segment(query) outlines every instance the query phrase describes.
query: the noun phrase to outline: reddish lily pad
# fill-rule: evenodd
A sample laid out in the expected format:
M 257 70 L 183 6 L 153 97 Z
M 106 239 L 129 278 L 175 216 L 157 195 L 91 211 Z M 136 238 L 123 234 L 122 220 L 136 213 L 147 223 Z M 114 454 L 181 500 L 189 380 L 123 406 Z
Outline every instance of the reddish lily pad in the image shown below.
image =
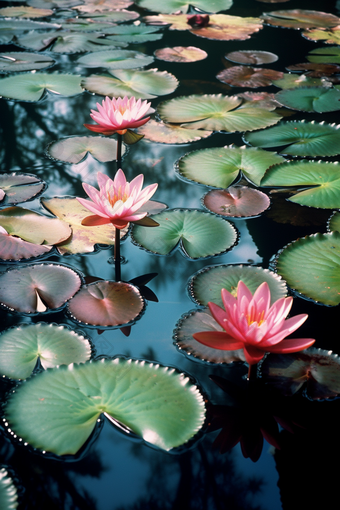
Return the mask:
M 308 62 L 310 63 L 303 63 L 292 65 L 287 67 L 287 70 L 294 72 L 305 72 L 307 76 L 317 77 L 330 76 L 340 72 L 340 67 L 334 64 L 330 64 L 316 63 Z
M 144 125 L 138 129 L 138 133 L 142 135 L 148 140 L 160 143 L 173 144 L 185 144 L 194 142 L 209 137 L 212 133 L 212 131 L 197 129 L 192 129 L 173 124 L 168 124 L 151 119 Z
M 275 99 L 275 95 L 271 93 L 265 92 L 252 92 L 249 91 L 236 95 L 244 100 L 244 104 L 248 106 L 266 109 L 271 111 L 274 110 L 280 106 L 278 102 Z
M 265 13 L 261 16 L 265 23 L 274 26 L 278 26 L 287 28 L 304 29 L 319 27 L 325 28 L 334 27 L 340 24 L 340 18 L 332 14 L 326 13 L 320 11 L 297 9 L 291 10 L 282 10 Z
M 244 50 L 242 51 L 234 51 L 229 53 L 225 55 L 225 58 L 230 61 L 236 63 L 250 65 L 258 65 L 272 63 L 278 60 L 278 56 L 273 53 L 265 51 L 260 51 Z
M 161 48 L 154 52 L 155 57 L 160 60 L 168 61 L 169 62 L 186 63 L 199 61 L 207 58 L 208 54 L 203 50 L 199 48 L 192 46 L 185 47 L 181 46 L 177 46 L 173 47 Z
M 259 87 L 265 87 L 271 85 L 273 80 L 277 80 L 283 78 L 283 73 L 275 70 L 263 68 L 254 68 L 247 66 L 234 66 L 223 70 L 215 77 L 221 81 L 221 82 L 226 83 L 232 86 L 256 88 Z
M 38 18 L 50 16 L 53 14 L 53 10 L 49 9 L 45 9 L 32 7 L 28 6 L 24 6 L 17 6 L 5 7 L 0 9 L 0 17 L 7 17 L 12 18 L 10 17 L 21 18 Z
M 50 251 L 54 246 L 43 245 L 39 245 L 27 242 L 18 237 L 9 235 L 5 229 L 0 228 L 0 259 L 7 262 L 12 261 L 17 261 L 35 258 L 44 255 Z
M 72 319 L 87 326 L 92 326 L 98 328 L 116 328 L 132 324 L 142 316 L 145 306 L 145 302 L 137 287 L 129 283 L 122 282 L 106 281 L 103 280 L 83 286 L 79 292 L 70 300 L 67 306 L 67 311 Z
M 236 218 L 257 216 L 267 209 L 270 205 L 270 200 L 266 194 L 258 190 L 244 186 L 234 186 L 224 190 L 210 190 L 203 198 L 203 206 L 209 211 L 225 217 L 238 217 Z
M 13 172 L 11 173 L 4 173 L 0 174 L 0 201 L 4 201 L 1 205 L 15 205 L 19 203 L 35 199 L 45 190 L 47 186 L 46 183 L 36 176 L 31 174 Z
M 0 304 L 11 311 L 27 314 L 47 313 L 58 310 L 65 305 L 68 300 L 80 289 L 82 282 L 82 278 L 74 269 L 60 264 L 47 263 L 33 264 L 8 270 L 0 276 Z
M 94 137 L 88 136 L 80 137 L 74 136 L 53 142 L 47 147 L 46 152 L 51 158 L 69 163 L 76 164 L 83 162 L 89 155 L 101 162 L 116 161 L 117 146 L 117 140 L 98 136 Z M 126 150 L 125 145 L 122 146 L 122 156 Z
M 334 398 L 340 394 L 340 360 L 337 354 L 333 354 L 329 351 L 313 348 L 309 348 L 301 352 L 290 354 L 269 354 L 263 362 L 261 366 L 261 371 L 264 381 L 285 395 L 290 396 L 303 389 L 304 393 L 311 399 L 316 400 Z
M 224 331 L 213 318 L 208 308 L 205 309 L 193 310 L 183 315 L 176 325 L 173 336 L 175 344 L 179 350 L 190 357 L 190 359 L 196 359 L 218 364 L 223 363 L 231 363 L 235 361 L 245 361 L 243 349 L 232 351 L 221 350 L 208 347 L 195 340 L 192 335 L 195 333 L 203 331 Z
M 87 0 L 85 4 L 81 4 L 73 7 L 77 11 L 85 13 L 92 13 L 96 11 L 100 12 L 108 10 L 109 11 L 115 9 L 115 10 L 126 9 L 134 3 L 130 0 Z

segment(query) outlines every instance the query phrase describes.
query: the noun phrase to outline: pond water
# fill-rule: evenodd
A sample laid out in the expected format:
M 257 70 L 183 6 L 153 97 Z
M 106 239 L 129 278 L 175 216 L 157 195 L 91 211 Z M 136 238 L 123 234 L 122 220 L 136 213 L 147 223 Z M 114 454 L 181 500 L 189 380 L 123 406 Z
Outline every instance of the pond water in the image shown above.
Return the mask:
M 140 509 L 209 509 L 289 510 L 304 507 L 330 506 L 337 495 L 339 400 L 313 401 L 299 394 L 282 403 L 283 408 L 274 412 L 280 424 L 280 451 L 265 441 L 257 463 L 243 457 L 239 443 L 223 454 L 212 444 L 220 431 L 204 432 L 191 444 L 172 453 L 165 452 L 119 430 L 106 421 L 100 432 L 81 458 L 68 462 L 44 455 L 11 441 L 5 429 L 0 440 L 0 467 L 5 466 L 19 488 L 19 509 L 135 510 Z M 128 236 L 122 244 L 122 280 L 127 281 L 150 272 L 158 275 L 147 284 L 157 296 L 159 302 L 149 301 L 144 314 L 132 327 L 128 337 L 118 329 L 99 330 L 76 324 L 62 312 L 25 316 L 0 309 L 2 331 L 19 323 L 52 322 L 83 330 L 91 340 L 98 356 L 123 356 L 155 362 L 184 372 L 195 380 L 209 403 L 218 406 L 231 406 L 231 398 L 214 383 L 210 376 L 227 378 L 237 384 L 245 379 L 247 367 L 244 363 L 221 364 L 207 363 L 182 354 L 173 343 L 173 332 L 181 316 L 197 307 L 189 297 L 187 283 L 192 275 L 206 266 L 218 264 L 249 264 L 267 268 L 278 251 L 292 241 L 317 232 L 327 233 L 327 221 L 334 210 L 303 207 L 280 199 L 280 194 L 271 194 L 272 205 L 266 212 L 253 218 L 231 219 L 239 234 L 238 244 L 222 255 L 196 260 L 186 259 L 178 249 L 169 256 L 151 254 L 132 243 Z M 86 91 L 72 97 L 50 94 L 40 102 L 0 99 L 0 173 L 21 172 L 37 175 L 49 185 L 43 196 L 84 196 L 82 181 L 96 186 L 98 170 L 112 177 L 116 171 L 116 161 L 102 163 L 90 156 L 78 164 L 69 164 L 47 158 L 45 150 L 50 143 L 64 137 L 90 135 L 82 124 L 90 122 L 89 112 L 102 97 Z M 232 87 L 217 80 L 216 76 L 226 65 L 225 54 L 233 51 L 246 50 L 270 51 L 278 55 L 278 61 L 264 66 L 283 72 L 288 65 L 306 62 L 306 55 L 317 46 L 324 45 L 302 38 L 300 30 L 265 26 L 246 40 L 209 40 L 184 31 L 164 29 L 162 39 L 128 46 L 150 56 L 159 47 L 193 46 L 203 49 L 209 54 L 206 60 L 188 63 L 168 62 L 159 59 L 147 66 L 171 73 L 179 80 L 179 86 L 172 94 L 152 99 L 152 108 L 170 98 L 192 94 L 238 94 L 247 90 L 275 93 L 279 90 L 274 85 L 258 88 Z M 140 172 L 145 175 L 145 185 L 158 182 L 158 190 L 153 198 L 173 208 L 202 209 L 201 198 L 210 188 L 179 179 L 174 170 L 175 161 L 191 151 L 234 144 L 243 146 L 242 133 L 217 133 L 190 144 L 170 144 L 153 142 L 145 138 L 129 148 L 122 165 L 129 181 Z M 338 353 L 338 307 L 326 306 L 295 296 L 291 314 L 307 313 L 309 317 L 295 336 L 316 338 L 316 348 Z M 85 275 L 114 281 L 113 247 L 84 255 L 49 255 L 44 261 L 66 264 Z M 267 3 L 254 0 L 234 0 L 234 4 L 225 14 L 254 18 L 265 12 L 282 9 L 313 9 L 340 15 L 335 1 L 290 0 L 282 3 Z M 260 393 L 255 404 L 242 412 L 240 426 L 247 431 L 249 441 L 257 441 L 259 430 L 266 430 L 267 417 L 261 418 L 267 405 Z M 90 76 L 94 71 L 76 62 L 82 53 L 60 54 L 47 51 L 57 63 L 46 71 Z M 338 122 L 338 111 L 321 113 L 286 110 L 284 120 L 296 120 Z M 44 212 L 38 198 L 20 206 L 38 212 Z M 20 46 L 8 43 L 0 47 L 2 52 L 23 51 Z M 133 5 L 128 8 L 143 15 L 147 12 Z M 1 263 L 0 271 L 12 268 L 13 264 Z M 7 378 L 3 383 L 3 395 L 10 388 Z M 14 2 L 0 2 L 0 7 L 19 5 Z

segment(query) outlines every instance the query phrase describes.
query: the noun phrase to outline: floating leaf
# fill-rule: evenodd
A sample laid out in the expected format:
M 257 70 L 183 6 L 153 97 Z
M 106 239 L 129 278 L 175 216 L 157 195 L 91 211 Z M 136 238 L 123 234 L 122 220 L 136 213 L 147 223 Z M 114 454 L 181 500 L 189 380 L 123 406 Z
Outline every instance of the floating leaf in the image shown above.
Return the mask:
M 325 47 L 317 48 L 309 52 L 309 54 L 307 57 L 308 61 L 318 63 L 327 63 L 340 64 L 340 46 L 335 46 L 333 47 Z
M 27 3 L 32 6 L 39 8 L 51 8 L 51 9 L 55 8 L 59 9 L 72 7 L 74 5 L 78 3 L 78 0 L 28 0 Z M 22 0 L 17 0 L 20 1 Z
M 0 53 L 0 72 L 14 72 L 35 70 L 44 68 L 49 67 L 56 62 L 50 57 L 45 55 L 40 55 L 35 53 L 21 52 L 10 52 L 8 53 Z
M 244 135 L 244 141 L 254 146 L 265 148 L 286 146 L 280 153 L 296 156 L 308 157 L 323 156 L 332 156 L 340 153 L 340 125 L 311 122 L 307 123 L 304 121 L 293 121 L 282 123 L 274 127 L 252 133 L 248 133 Z
M 186 0 L 162 0 L 161 4 L 158 0 L 138 0 L 134 3 L 139 6 L 145 9 L 156 12 L 165 13 L 171 13 L 176 12 L 187 13 L 191 4 L 196 8 L 210 13 L 214 13 L 225 10 L 229 9 L 232 5 L 232 0 L 194 0 L 194 4 Z
M 216 77 L 218 79 L 222 82 L 233 86 L 254 88 L 267 86 L 271 85 L 273 80 L 277 80 L 283 77 L 283 73 L 271 69 L 261 68 L 254 68 L 247 66 L 232 66 L 218 73 Z
M 56 95 L 60 95 L 68 97 L 84 92 L 80 85 L 81 79 L 80 75 L 59 74 L 57 73 L 50 74 L 36 73 L 26 73 L 0 79 L 0 95 L 6 98 L 27 101 L 39 101 L 47 91 Z
M 289 73 L 283 73 L 283 79 L 273 80 L 273 85 L 282 89 L 291 89 L 297 87 L 330 87 L 333 85 L 324 79 L 316 78 L 311 77 L 304 74 L 300 75 Z
M 287 67 L 287 70 L 294 72 L 306 72 L 307 76 L 318 77 L 328 77 L 340 72 L 340 66 L 332 64 L 312 63 L 303 63 L 292 65 Z M 334 76 L 333 79 L 334 81 Z
M 324 112 L 336 111 L 340 109 L 339 100 L 340 102 L 340 91 L 335 88 L 319 87 L 303 87 L 299 88 L 282 90 L 275 95 L 276 100 L 284 106 L 297 110 L 303 111 L 323 113 Z
M 176 171 L 182 179 L 212 187 L 223 188 L 227 188 L 240 177 L 240 171 L 249 180 L 257 185 L 259 185 L 263 176 L 268 168 L 273 165 L 283 162 L 284 158 L 274 153 L 258 149 L 239 147 L 231 145 L 226 147 L 205 149 L 191 152 L 180 158 L 176 165 Z
M 132 5 L 134 1 L 126 0 L 87 0 L 85 4 L 77 5 L 72 8 L 83 13 L 93 13 L 96 11 L 102 12 L 103 11 L 116 9 L 115 10 L 125 9 Z
M 230 187 L 225 190 L 210 190 L 203 198 L 203 206 L 209 211 L 224 217 L 236 217 L 236 218 L 257 216 L 267 209 L 270 205 L 270 201 L 267 195 L 258 190 L 250 188 L 246 186 L 233 186 L 235 187 Z
M 67 310 L 71 318 L 76 321 L 85 325 L 103 328 L 111 328 L 124 326 L 132 324 L 142 316 L 145 306 L 145 302 L 137 287 L 128 283 L 102 280 L 82 287 L 81 289 L 68 303 Z
M 203 426 L 205 418 L 205 409 L 203 396 L 185 374 L 178 374 L 175 370 L 142 361 L 118 359 L 95 361 L 71 367 L 63 366 L 56 369 L 50 369 L 37 375 L 18 387 L 7 403 L 5 415 L 11 429 L 33 447 L 52 452 L 58 455 L 75 454 L 88 439 L 101 415 L 105 414 L 109 420 L 119 422 L 148 442 L 166 451 L 189 441 Z
M 291 186 L 303 188 L 289 199 L 289 201 L 312 207 L 331 209 L 340 207 L 340 168 L 338 162 L 334 163 L 318 161 L 292 161 L 290 162 L 281 164 L 269 169 L 261 182 L 261 186 L 282 186 L 287 187 Z
M 36 176 L 35 175 L 17 172 L 13 172 L 11 173 L 4 173 L 0 174 L 0 200 L 4 202 L 0 205 L 15 205 L 19 203 L 31 200 L 35 198 L 46 189 L 46 183 Z
M 170 124 L 166 124 L 162 122 L 158 122 L 152 119 L 138 129 L 138 133 L 143 135 L 147 139 L 158 143 L 175 144 L 184 144 L 191 143 L 195 141 L 198 141 L 211 135 L 212 131 L 197 130 L 188 128 L 184 128 L 178 125 Z
M 38 359 L 44 369 L 64 364 L 68 365 L 72 363 L 83 363 L 91 358 L 91 346 L 87 338 L 80 334 L 63 325 L 42 323 L 30 324 L 26 323 L 3 331 L 0 336 L 0 373 L 5 376 L 14 379 L 25 379 L 30 376 L 35 367 Z
M 117 145 L 117 141 L 114 139 L 97 136 L 87 136 L 81 137 L 75 136 L 59 140 L 51 143 L 46 150 L 48 155 L 54 159 L 60 160 L 68 163 L 77 164 L 85 160 L 90 153 L 95 159 L 101 162 L 116 161 Z M 124 155 L 126 149 L 124 145 L 122 148 L 122 155 Z
M 100 10 L 91 12 L 91 18 L 88 13 L 81 13 L 76 16 L 80 21 L 84 18 L 93 20 L 96 22 L 104 22 L 119 23 L 129 21 L 133 21 L 139 18 L 139 14 L 134 11 L 128 11 L 124 9 L 119 10 L 109 10 L 101 12 Z
M 150 64 L 154 61 L 153 57 L 140 52 L 128 50 L 108 50 L 106 51 L 98 51 L 86 55 L 79 58 L 77 62 L 86 67 L 104 67 L 110 69 L 133 69 L 146 66 Z
M 107 30 L 113 27 L 115 27 L 115 23 L 98 21 L 98 22 L 91 18 L 83 19 L 77 18 L 67 18 L 62 24 L 62 29 L 66 31 L 87 32 L 100 32 L 105 35 Z
M 14 6 L 8 7 L 0 8 L 0 17 L 4 17 L 27 18 L 37 18 L 50 16 L 53 14 L 53 10 L 49 9 L 39 9 L 34 7 L 26 6 Z
M 0 44 L 6 44 L 10 43 L 14 36 L 16 36 L 22 32 L 35 29 L 39 30 L 48 29 L 55 29 L 60 28 L 60 25 L 56 24 L 32 21 L 30 20 L 0 19 Z
M 191 46 L 186 47 L 182 46 L 176 46 L 171 48 L 169 47 L 157 49 L 154 53 L 155 57 L 160 60 L 168 61 L 169 62 L 186 63 L 199 61 L 207 58 L 208 54 L 202 49 Z
M 327 29 L 329 30 L 321 29 L 307 30 L 302 33 L 303 37 L 309 40 L 316 41 L 322 41 L 328 44 L 335 44 L 340 45 L 340 26 L 336 26 L 336 27 Z M 340 19 L 337 24 L 340 25 Z
M 227 54 L 225 56 L 226 59 L 236 63 L 251 65 L 258 65 L 272 63 L 278 60 L 278 56 L 273 53 L 265 51 L 242 50 L 244 51 L 234 51 Z
M 17 498 L 18 500 L 17 490 L 14 484 L 12 479 L 9 475 L 7 470 L 3 466 L 0 470 L 0 506 L 2 510 L 14 510 L 18 507 L 18 503 Z
M 271 271 L 256 266 L 242 265 L 217 265 L 213 266 L 207 266 L 193 275 L 188 282 L 188 287 L 189 295 L 195 303 L 202 306 L 206 306 L 210 300 L 222 307 L 221 290 L 224 288 L 236 296 L 238 282 L 241 280 L 245 283 L 252 293 L 264 282 L 267 282 L 270 290 L 272 304 L 279 299 L 287 295 L 287 288 L 285 282 L 276 274 Z
M 290 396 L 302 389 L 308 397 L 314 400 L 333 398 L 337 396 L 340 392 L 340 361 L 338 355 L 333 354 L 329 351 L 314 348 L 310 348 L 301 352 L 290 354 L 269 354 L 263 362 L 261 366 L 261 372 L 263 380 L 272 387 L 277 389 L 286 396 Z
M 133 70 L 122 70 L 109 71 L 113 77 L 93 75 L 86 78 L 81 82 L 84 88 L 92 92 L 112 97 L 124 97 L 124 96 L 147 99 L 151 99 L 161 95 L 171 94 L 178 87 L 178 80 L 171 74 L 165 71 L 158 71 L 158 69 L 151 69 L 139 71 Z
M 155 229 L 133 225 L 131 235 L 133 243 L 152 253 L 163 255 L 170 255 L 177 246 L 179 245 L 184 255 L 191 259 L 203 258 L 217 255 L 225 252 L 233 247 L 237 240 L 237 233 L 234 227 L 228 222 L 211 214 L 196 210 L 182 209 L 184 210 L 174 209 L 165 211 L 151 217 L 160 225 Z
M 336 211 L 334 213 L 329 220 L 328 225 L 328 230 L 332 232 L 333 231 L 335 231 L 340 232 L 340 212 Z
M 61 308 L 80 288 L 82 281 L 80 275 L 74 270 L 69 267 L 63 265 L 50 263 L 43 263 L 28 265 L 8 270 L 0 276 L 0 299 L 1 305 L 13 311 L 28 314 L 32 314 L 46 312 L 50 312 Z
M 213 363 L 230 363 L 236 361 L 245 361 L 243 349 L 229 351 L 211 348 L 204 345 L 193 338 L 194 333 L 205 331 L 224 331 L 213 318 L 208 308 L 205 309 L 193 310 L 183 315 L 176 325 L 173 336 L 175 344 L 181 352 L 195 358 Z
M 276 260 L 276 270 L 286 281 L 288 286 L 304 296 L 322 304 L 332 306 L 337 306 L 340 302 L 340 296 L 339 292 L 340 284 L 340 233 L 336 232 L 325 234 L 319 233 L 296 240 L 285 247 L 279 254 Z
M 56 197 L 48 199 L 44 198 L 40 201 L 46 209 L 72 227 L 72 237 L 62 244 L 59 244 L 56 248 L 60 254 L 92 253 L 95 249 L 95 246 L 99 244 L 108 245 L 114 245 L 115 229 L 111 224 L 89 227 L 82 225 L 82 220 L 89 215 L 89 211 L 79 203 L 77 199 L 72 197 L 63 197 L 61 198 Z M 126 234 L 127 229 L 121 229 L 121 238 Z
M 4 232 L 0 232 L 0 259 L 4 261 L 20 261 L 24 259 L 29 259 L 38 257 L 47 253 L 53 248 L 53 246 L 45 245 L 39 245 L 27 242 L 18 237 L 12 236 Z
M 243 105 L 248 104 L 246 106 L 266 109 L 271 111 L 275 109 L 281 105 L 275 100 L 275 95 L 271 93 L 263 92 L 252 92 L 248 91 L 237 95 L 239 97 L 245 100 Z
M 164 35 L 161 33 L 154 33 L 159 31 L 159 27 L 147 26 L 143 24 L 136 25 L 132 24 L 130 25 L 122 25 L 113 27 L 105 31 L 106 34 L 110 34 L 116 41 L 121 41 L 127 44 L 141 44 L 150 41 L 155 41 L 161 39 Z
M 303 29 L 317 27 L 323 27 L 325 28 L 337 26 L 340 22 L 340 18 L 332 14 L 326 13 L 320 11 L 297 9 L 291 10 L 282 10 L 265 13 L 261 16 L 265 23 L 274 26 L 287 27 L 285 28 Z
M 157 111 L 162 120 L 171 123 L 180 123 L 184 127 L 195 129 L 200 129 L 231 132 L 242 131 L 251 131 L 275 124 L 279 121 L 281 117 L 275 113 L 264 109 L 256 109 L 246 106 L 239 108 L 243 100 L 235 96 L 209 95 L 195 95 L 178 97 L 158 104 Z

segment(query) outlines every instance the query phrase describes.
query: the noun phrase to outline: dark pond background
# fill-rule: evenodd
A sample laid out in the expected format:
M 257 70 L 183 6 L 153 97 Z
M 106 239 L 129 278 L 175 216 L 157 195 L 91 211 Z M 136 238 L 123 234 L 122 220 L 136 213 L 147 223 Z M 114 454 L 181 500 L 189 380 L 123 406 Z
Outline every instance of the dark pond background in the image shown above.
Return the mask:
M 303 508 L 330 508 L 337 493 L 339 446 L 339 402 L 315 402 L 291 398 L 291 409 L 293 416 L 303 416 L 304 427 L 294 434 L 281 431 L 282 449 L 276 452 L 266 441 L 258 463 L 243 458 L 239 445 L 222 455 L 212 445 L 217 432 L 204 435 L 192 448 L 177 454 L 164 453 L 127 437 L 107 423 L 85 457 L 77 462 L 65 463 L 47 459 L 11 444 L 6 438 L 0 438 L 0 463 L 10 467 L 24 488 L 20 508 L 90 510 L 185 509 L 271 510 Z M 159 303 L 149 302 L 145 315 L 133 326 L 129 338 L 116 329 L 99 334 L 93 329 L 84 329 L 95 345 L 98 354 L 132 356 L 176 367 L 194 377 L 213 404 L 228 404 L 228 398 L 208 377 L 212 374 L 239 379 L 247 370 L 241 365 L 229 367 L 209 365 L 188 359 L 174 347 L 172 337 L 174 328 L 181 315 L 196 307 L 186 292 L 187 279 L 196 271 L 210 264 L 252 263 L 267 268 L 273 256 L 290 241 L 315 232 L 325 232 L 331 211 L 304 209 L 302 226 L 293 225 L 299 206 L 286 203 L 285 223 L 273 221 L 280 200 L 274 197 L 271 209 L 258 218 L 233 222 L 240 233 L 240 243 L 226 255 L 201 261 L 188 261 L 177 251 L 169 257 L 153 256 L 139 249 L 128 240 L 122 246 L 122 254 L 128 262 L 122 266 L 122 276 L 125 281 L 145 273 L 157 272 L 158 276 L 149 284 L 159 298 Z M 43 153 L 49 143 L 64 136 L 88 134 L 82 123 L 89 122 L 89 112 L 99 98 L 85 92 L 73 98 L 49 97 L 40 104 L 0 100 L 0 172 L 18 170 L 36 174 L 48 182 L 47 196 L 64 195 L 83 196 L 81 181 L 95 184 L 98 170 L 114 175 L 116 163 L 102 164 L 89 157 L 79 165 L 67 165 L 48 160 Z M 224 54 L 236 50 L 264 50 L 276 53 L 280 59 L 267 67 L 283 71 L 289 65 L 306 61 L 305 55 L 317 45 L 304 39 L 299 31 L 266 26 L 246 41 L 212 41 L 182 32 L 165 30 L 163 40 L 132 47 L 151 55 L 160 46 L 191 45 L 207 50 L 208 60 L 189 64 L 170 63 L 156 60 L 150 67 L 172 72 L 181 84 L 171 97 L 193 93 L 215 93 L 232 94 L 246 90 L 225 86 L 214 77 L 224 66 Z M 215 134 L 209 138 L 189 145 L 171 146 L 143 141 L 132 147 L 124 161 L 123 168 L 129 180 L 138 173 L 144 172 L 146 183 L 160 183 L 155 199 L 174 207 L 201 208 L 200 200 L 207 188 L 181 182 L 174 173 L 174 162 L 188 151 L 231 144 L 243 145 L 241 134 Z M 309 313 L 309 319 L 299 331 L 299 336 L 317 338 L 316 346 L 339 353 L 339 310 L 317 305 L 296 297 L 291 313 Z M 234 5 L 226 14 L 245 16 L 258 16 L 265 11 L 296 8 L 321 10 L 339 15 L 335 1 L 292 0 L 278 4 L 262 3 L 255 0 L 235 0 Z M 113 280 L 112 250 L 104 250 L 88 256 L 50 257 L 46 260 L 59 261 L 80 269 L 85 274 Z M 78 55 L 53 55 L 58 64 L 47 72 L 58 70 L 85 76 L 93 72 L 75 64 Z M 291 119 L 323 120 L 339 123 L 339 112 L 323 115 L 297 113 Z M 20 317 L 0 311 L 2 330 L 20 321 Z M 45 322 L 69 323 L 62 313 L 42 317 Z M 244 419 L 251 426 L 257 418 L 254 408 Z M 37 199 L 27 205 L 38 212 L 41 206 Z M 6 45 L 6 51 L 20 51 L 16 45 Z M 254 90 L 278 91 L 275 87 Z M 23 319 L 38 322 L 42 318 Z M 151 102 L 156 107 L 161 98 Z M 1 1 L 0 6 L 12 5 Z

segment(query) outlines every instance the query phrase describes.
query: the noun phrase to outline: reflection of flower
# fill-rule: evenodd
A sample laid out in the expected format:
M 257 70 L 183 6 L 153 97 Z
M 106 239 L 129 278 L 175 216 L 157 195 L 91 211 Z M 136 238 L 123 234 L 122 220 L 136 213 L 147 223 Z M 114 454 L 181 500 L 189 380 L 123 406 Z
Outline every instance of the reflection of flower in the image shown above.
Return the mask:
M 269 286 L 265 281 L 257 289 L 253 295 L 246 285 L 240 280 L 237 289 L 237 299 L 226 290 L 222 289 L 222 299 L 225 310 L 213 303 L 209 302 L 209 308 L 214 318 L 226 332 L 219 332 L 215 331 L 194 333 L 193 337 L 203 344 L 216 349 L 227 350 L 234 350 L 243 348 L 246 359 L 249 365 L 255 364 L 263 358 L 265 352 L 285 353 L 298 352 L 312 345 L 316 340 L 307 338 L 293 339 L 284 339 L 297 329 L 307 318 L 307 314 L 301 314 L 285 320 L 291 308 L 293 300 L 291 297 L 279 299 L 270 307 L 271 298 Z
M 102 102 L 101 106 L 98 102 L 96 105 L 99 111 L 91 110 L 90 117 L 99 125 L 87 124 L 83 124 L 86 128 L 92 131 L 101 133 L 105 135 L 112 135 L 114 132 L 122 135 L 126 133 L 127 129 L 132 128 L 136 128 L 146 123 L 150 117 L 146 117 L 144 116 L 154 111 L 146 100 L 142 102 L 140 98 L 136 101 L 135 97 L 128 98 L 126 95 L 124 98 L 112 98 L 106 97 Z
M 153 184 L 146 187 L 142 190 L 144 176 L 141 174 L 134 178 L 131 182 L 127 182 L 123 171 L 119 168 L 113 180 L 99 171 L 97 175 L 99 190 L 90 185 L 83 183 L 83 188 L 92 201 L 76 197 L 80 203 L 96 215 L 85 218 L 82 223 L 88 226 L 100 225 L 110 223 L 119 229 L 124 228 L 129 222 L 138 221 L 146 216 L 148 212 L 138 212 L 156 191 L 158 184 Z

